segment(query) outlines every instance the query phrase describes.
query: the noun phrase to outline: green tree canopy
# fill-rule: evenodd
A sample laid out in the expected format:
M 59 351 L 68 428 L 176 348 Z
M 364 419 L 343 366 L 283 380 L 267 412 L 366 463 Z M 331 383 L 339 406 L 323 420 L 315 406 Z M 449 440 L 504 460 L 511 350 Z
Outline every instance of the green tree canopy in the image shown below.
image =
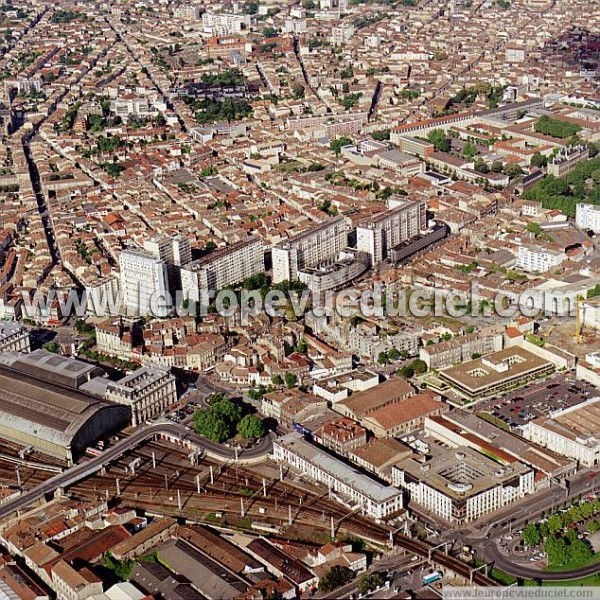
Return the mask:
M 319 586 L 319 590 L 323 592 L 330 592 L 342 586 L 351 581 L 353 577 L 353 573 L 348 567 L 336 565 L 331 568 L 331 570 L 320 579 Z
M 469 142 L 468 142 L 463 146 L 462 153 L 462 157 L 468 160 L 470 160 L 479 153 L 477 147 L 473 144 Z
M 336 155 L 340 155 L 342 147 L 346 145 L 352 144 L 352 139 L 347 137 L 342 137 L 335 140 L 331 141 L 330 148 Z
M 284 378 L 285 384 L 288 389 L 292 389 L 293 388 L 297 385 L 297 377 L 295 374 L 291 373 L 286 373 Z
M 450 150 L 451 144 L 444 131 L 440 129 L 435 129 L 428 134 L 428 141 L 435 146 L 436 151 L 447 152 Z
M 253 439 L 262 437 L 265 432 L 263 421 L 257 415 L 250 414 L 241 419 L 237 426 L 238 433 L 243 437 L 247 439 Z

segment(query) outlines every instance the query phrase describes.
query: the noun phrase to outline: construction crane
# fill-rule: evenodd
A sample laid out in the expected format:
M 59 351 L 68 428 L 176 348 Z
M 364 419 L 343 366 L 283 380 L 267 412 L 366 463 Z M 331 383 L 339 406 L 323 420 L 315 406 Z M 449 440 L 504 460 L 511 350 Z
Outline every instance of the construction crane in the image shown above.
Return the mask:
M 577 343 L 583 343 L 583 338 L 582 334 L 585 324 L 585 318 L 584 316 L 586 308 L 590 308 L 597 307 L 600 302 L 600 298 L 585 299 L 582 295 L 578 295 L 576 301 L 576 315 L 575 336 L 574 336 Z
M 576 314 L 575 335 L 575 339 L 577 343 L 582 343 L 582 336 L 581 334 L 583 326 L 582 321 L 582 304 L 584 300 L 582 295 L 578 295 L 576 299 Z
M 550 336 L 556 326 L 556 316 L 552 316 L 551 320 L 547 329 L 543 332 L 539 334 L 539 337 L 545 340 L 547 340 Z

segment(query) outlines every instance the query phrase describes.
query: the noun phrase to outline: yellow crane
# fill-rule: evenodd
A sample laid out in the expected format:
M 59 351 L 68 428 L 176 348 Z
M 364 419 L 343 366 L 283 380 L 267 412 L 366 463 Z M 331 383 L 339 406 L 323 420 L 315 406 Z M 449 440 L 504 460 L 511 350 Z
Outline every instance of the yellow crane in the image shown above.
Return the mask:
M 584 312 L 587 307 L 591 307 L 600 304 L 600 298 L 585 299 L 582 295 L 578 295 L 576 301 L 576 313 L 575 340 L 579 343 L 583 343 L 583 338 L 582 334 L 585 323 Z

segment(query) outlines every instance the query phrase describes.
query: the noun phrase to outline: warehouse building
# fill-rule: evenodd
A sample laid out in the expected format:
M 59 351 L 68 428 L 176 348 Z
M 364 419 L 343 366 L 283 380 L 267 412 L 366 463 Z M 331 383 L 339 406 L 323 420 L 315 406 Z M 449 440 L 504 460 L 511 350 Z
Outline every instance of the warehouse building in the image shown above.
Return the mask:
M 36 385 L 34 381 L 23 374 L 11 372 L 0 366 L 0 387 L 3 391 L 0 407 L 0 437 L 49 455 L 64 459 L 70 463 L 89 446 L 127 426 L 131 418 L 130 411 L 127 407 L 91 397 L 69 390 L 62 389 L 48 384 Z

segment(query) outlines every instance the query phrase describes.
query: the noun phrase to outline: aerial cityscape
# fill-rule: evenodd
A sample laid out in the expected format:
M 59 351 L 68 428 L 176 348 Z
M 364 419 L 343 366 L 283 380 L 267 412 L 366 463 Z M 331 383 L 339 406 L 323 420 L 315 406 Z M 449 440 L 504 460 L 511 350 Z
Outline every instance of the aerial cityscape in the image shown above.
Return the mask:
M 599 0 L 130 0 L 96 1 L 0 0 L 0 548 L 0 600 L 204 600 L 564 598 L 600 598 L 600 4 Z

